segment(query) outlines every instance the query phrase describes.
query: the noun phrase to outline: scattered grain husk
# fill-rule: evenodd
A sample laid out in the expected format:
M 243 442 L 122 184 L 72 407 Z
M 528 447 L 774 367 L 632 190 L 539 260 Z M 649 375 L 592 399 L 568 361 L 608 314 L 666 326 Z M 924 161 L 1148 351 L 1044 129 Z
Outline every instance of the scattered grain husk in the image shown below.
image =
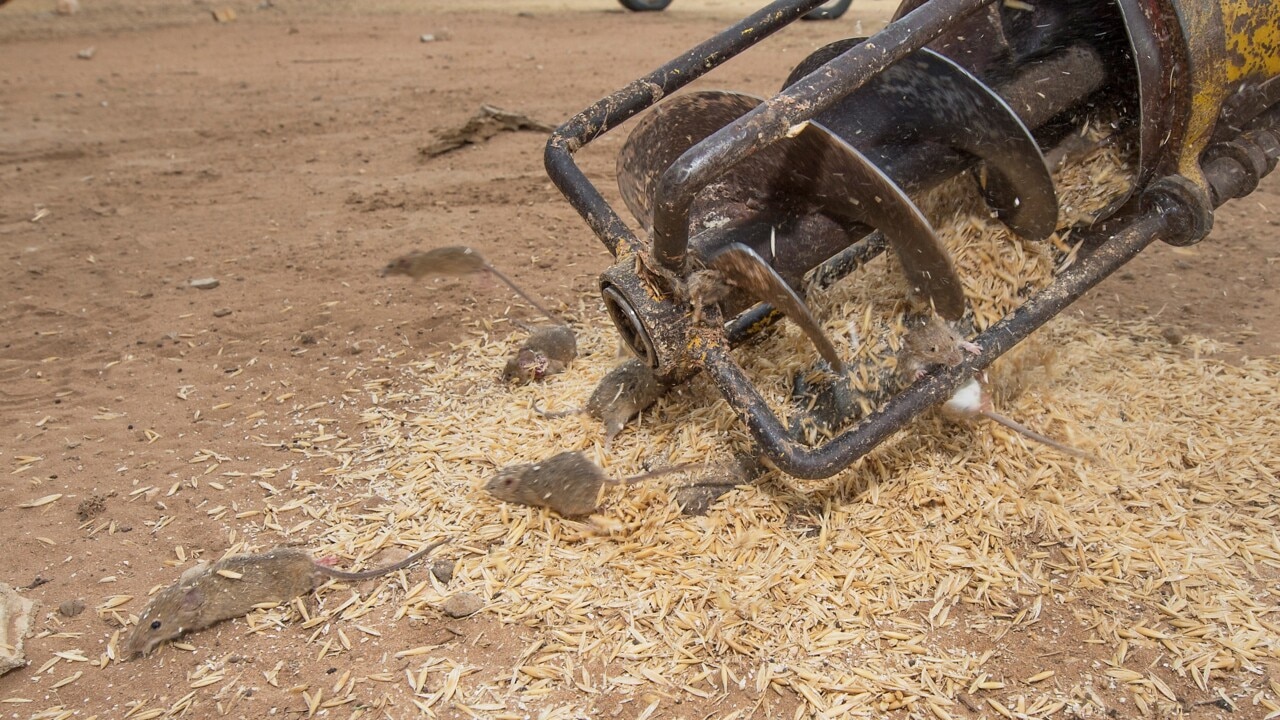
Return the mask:
M 719 463 L 716 480 L 733 479 L 731 458 L 752 445 L 720 395 L 701 377 L 672 392 L 616 438 L 606 456 L 603 429 L 586 415 L 545 420 L 529 408 L 579 406 L 614 362 L 614 334 L 600 307 L 580 312 L 592 325 L 578 336 L 581 355 L 566 372 L 545 383 L 511 389 L 498 381 L 511 341 L 480 330 L 445 354 L 410 361 L 397 375 L 367 382 L 361 442 L 306 445 L 305 452 L 334 458 L 330 477 L 270 485 L 261 527 L 285 534 L 314 533 L 326 552 L 364 559 L 393 543 L 414 545 L 446 533 L 463 549 L 448 586 L 424 580 L 397 595 L 329 592 L 323 617 L 292 608 L 317 635 L 335 618 L 346 625 L 393 596 L 397 617 L 436 623 L 445 599 L 463 591 L 487 599 L 481 613 L 514 627 L 527 645 L 511 662 L 510 683 L 499 688 L 410 639 L 396 655 L 411 662 L 402 672 L 369 677 L 408 688 L 413 705 L 428 714 L 449 705 L 473 713 L 530 712 L 552 694 L 635 693 L 638 708 L 656 708 L 645 693 L 698 700 L 738 691 L 789 691 L 812 717 L 1023 717 L 1131 715 L 1172 716 L 1181 702 L 1167 680 L 1187 677 L 1206 694 L 1270 710 L 1280 699 L 1265 679 L 1280 657 L 1275 578 L 1280 570 L 1280 447 L 1272 423 L 1280 411 L 1280 357 L 1218 363 L 1215 343 L 1193 337 L 1177 348 L 1162 340 L 1158 326 L 1056 320 L 1005 358 L 992 372 L 1002 412 L 1108 459 L 1101 466 L 1054 454 L 983 425 L 957 426 L 926 415 L 834 478 L 807 482 L 772 473 L 723 495 L 703 517 L 681 515 L 673 491 L 693 479 L 675 475 L 605 492 L 598 514 L 582 521 L 492 500 L 481 486 L 499 467 L 581 449 L 616 478 L 683 461 Z M 923 202 L 963 275 L 979 329 L 994 322 L 1073 259 L 1071 237 L 1065 230 L 1044 244 L 1020 241 L 992 219 L 962 182 L 941 188 Z M 842 347 L 868 389 L 890 381 L 908 299 L 891 257 L 810 298 L 832 336 L 859 339 Z M 792 376 L 813 371 L 814 351 L 803 335 L 785 323 L 736 355 L 778 413 L 786 416 Z M 1109 147 L 1060 173 L 1066 222 L 1128 191 L 1123 159 Z M 309 501 L 327 483 L 377 503 Z M 281 622 L 278 608 L 250 618 L 254 630 Z M 284 519 L 292 507 L 306 510 L 305 526 Z M 339 652 L 344 644 L 325 639 L 318 655 Z M 304 691 L 313 712 L 330 700 Z M 1058 632 L 1077 640 L 1054 647 Z

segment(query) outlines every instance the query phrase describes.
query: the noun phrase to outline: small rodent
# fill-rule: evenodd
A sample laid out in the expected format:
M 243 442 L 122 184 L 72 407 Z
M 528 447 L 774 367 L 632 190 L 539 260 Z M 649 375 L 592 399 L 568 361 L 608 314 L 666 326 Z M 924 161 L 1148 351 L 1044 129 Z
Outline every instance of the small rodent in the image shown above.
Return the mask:
M 1058 450 L 1069 455 L 1086 459 L 1096 463 L 1102 462 L 1097 456 L 1035 432 L 1015 421 L 994 411 L 990 397 L 981 381 L 971 377 L 943 404 L 944 413 L 952 417 L 967 421 L 971 421 L 980 416 L 998 423 L 1029 439 Z
M 403 275 L 418 279 L 429 277 L 455 277 L 483 272 L 489 273 L 504 283 L 514 292 L 554 323 L 565 324 L 561 320 L 536 301 L 472 248 L 464 246 L 446 246 L 423 251 L 415 250 L 394 259 L 382 269 L 381 276 Z
M 899 371 L 905 382 L 913 382 L 923 376 L 929 369 L 938 365 L 955 366 L 963 362 L 965 352 L 976 354 L 981 353 L 981 347 L 964 339 L 949 323 L 934 314 L 927 322 L 908 333 L 899 357 Z M 971 377 L 961 385 L 943 405 L 943 412 L 951 417 L 969 421 L 981 416 L 998 423 L 1030 439 L 1071 455 L 1097 461 L 1097 457 L 1037 433 L 1009 418 L 994 411 L 989 395 L 979 379 Z
M 662 475 L 686 470 L 701 463 L 682 464 L 645 473 L 620 480 L 609 478 L 600 467 L 580 452 L 567 450 L 539 463 L 517 464 L 503 468 L 485 484 L 484 489 L 498 500 L 536 507 L 546 507 L 565 517 L 572 517 L 590 514 L 597 509 L 601 488 L 605 485 L 628 485 Z
M 964 362 L 964 353 L 981 354 L 981 347 L 967 340 L 947 321 L 936 315 L 931 315 L 925 322 L 907 333 L 898 356 L 898 371 L 903 380 L 909 383 L 923 377 L 930 368 L 940 365 L 951 367 Z
M 602 378 L 584 406 L 574 410 L 549 413 L 542 410 L 535 401 L 533 409 L 544 417 L 555 418 L 584 413 L 603 421 L 606 431 L 606 451 L 615 436 L 622 430 L 627 421 L 656 402 L 667 388 L 658 381 L 651 368 L 644 362 L 634 357 L 621 363 Z
M 304 549 L 280 546 L 264 553 L 229 556 L 210 565 L 200 563 L 185 571 L 175 583 L 157 593 L 144 610 L 126 643 L 126 657 L 148 654 L 159 644 L 190 632 L 204 629 L 224 620 L 245 616 L 259 604 L 284 602 L 315 589 L 327 576 L 354 582 L 371 579 L 408 567 L 449 540 L 445 539 L 436 542 L 391 565 L 360 572 L 346 572 L 315 561 Z
M 537 328 L 530 328 L 521 324 L 530 334 L 506 363 L 502 376 L 503 380 L 510 384 L 526 384 L 564 371 L 571 361 L 577 357 L 576 335 L 567 325 L 554 325 Z

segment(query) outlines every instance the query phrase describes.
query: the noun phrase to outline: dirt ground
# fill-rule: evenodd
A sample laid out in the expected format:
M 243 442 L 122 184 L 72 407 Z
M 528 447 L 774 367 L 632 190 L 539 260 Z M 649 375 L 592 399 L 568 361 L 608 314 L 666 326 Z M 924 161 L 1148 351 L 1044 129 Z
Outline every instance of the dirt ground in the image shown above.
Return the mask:
M 609 0 L 437 3 L 275 0 L 227 3 L 236 20 L 215 23 L 208 2 L 85 0 L 76 16 L 55 16 L 52 0 L 14 0 L 0 10 L 0 243 L 6 271 L 0 283 L 0 468 L 0 536 L 8 546 L 0 578 L 40 603 L 27 667 L 0 677 L 0 717 L 310 716 L 410 717 L 420 711 L 444 717 L 775 717 L 806 712 L 803 697 L 736 683 L 711 700 L 657 684 L 599 694 L 564 684 L 549 687 L 542 702 L 509 705 L 504 689 L 537 627 L 507 626 L 491 617 L 396 619 L 390 603 L 374 604 L 360 623 L 291 624 L 255 634 L 240 619 L 188 638 L 191 650 L 166 647 L 139 663 L 105 662 L 120 617 L 140 612 L 149 590 L 171 582 L 193 557 L 215 558 L 237 541 L 307 543 L 312 517 L 262 510 L 313 496 L 344 503 L 359 493 L 324 481 L 334 473 L 316 447 L 360 443 L 359 413 L 402 364 L 474 336 L 510 308 L 506 294 L 476 283 L 413 284 L 377 275 L 388 258 L 415 247 L 471 244 L 529 288 L 569 310 L 596 303 L 595 280 L 611 259 L 544 175 L 540 132 L 506 133 L 430 160 L 418 152 L 439 130 L 459 124 L 488 103 L 553 125 L 730 23 L 753 6 L 749 1 L 679 0 L 664 14 L 627 15 Z M 1156 246 L 1070 311 L 1085 318 L 1149 318 L 1182 335 L 1211 337 L 1235 347 L 1232 357 L 1280 355 L 1276 232 L 1280 179 L 1272 177 L 1258 192 L 1219 211 L 1213 236 L 1193 249 Z M 808 52 L 829 40 L 882 27 L 893 4 L 860 1 L 837 23 L 802 23 L 715 73 L 709 85 L 766 93 Z M 490 705 L 465 710 L 451 704 L 446 690 L 458 672 L 415 677 L 413 647 L 434 647 L 494 689 Z M 625 136 L 619 131 L 584 152 L 585 168 L 613 199 L 612 160 Z M 1171 679 L 1191 718 L 1222 710 L 1183 678 Z M 1057 642 L 1084 655 L 1084 631 L 1066 619 Z M 1242 704 L 1231 717 L 1264 717 L 1266 709 Z M 955 706 L 958 716 L 992 716 L 991 708 Z M 89 609 L 69 616 L 58 608 L 77 599 Z M 219 281 L 211 290 L 191 286 L 205 277 Z

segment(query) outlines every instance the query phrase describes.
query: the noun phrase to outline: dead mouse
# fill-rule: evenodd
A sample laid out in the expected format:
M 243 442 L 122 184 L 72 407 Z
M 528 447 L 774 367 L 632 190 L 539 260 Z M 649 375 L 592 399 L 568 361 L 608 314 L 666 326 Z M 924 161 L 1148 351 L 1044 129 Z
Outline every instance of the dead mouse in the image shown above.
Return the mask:
M 384 567 L 358 572 L 342 571 L 317 562 L 302 548 L 278 547 L 264 553 L 229 556 L 210 565 L 202 563 L 189 568 L 174 584 L 160 591 L 145 608 L 126 644 L 126 657 L 148 654 L 159 644 L 190 632 L 204 629 L 224 620 L 245 616 L 259 604 L 285 602 L 312 590 L 328 577 L 351 581 L 360 581 L 378 577 L 404 568 L 416 562 L 448 540 L 436 542 L 400 561 Z
M 563 324 L 563 322 L 516 285 L 513 281 L 488 262 L 474 249 L 464 246 L 444 246 L 425 251 L 416 250 L 394 259 L 383 268 L 380 276 L 405 275 L 416 279 L 442 277 L 457 277 L 484 272 L 489 273 L 504 283 L 518 295 L 554 323 Z
M 533 328 L 517 323 L 531 335 L 522 343 L 515 354 L 509 358 L 504 368 L 502 376 L 503 380 L 510 384 L 523 384 L 544 379 L 545 377 L 563 372 L 571 361 L 577 357 L 576 336 L 567 325 L 555 325 Z
M 565 517 L 588 515 L 597 509 L 601 488 L 605 485 L 629 485 L 661 475 L 687 470 L 703 463 L 688 463 L 652 471 L 620 480 L 609 478 L 600 467 L 580 452 L 567 450 L 541 462 L 506 466 L 487 482 L 483 488 L 498 500 L 536 507 L 546 507 Z
M 636 357 L 625 361 L 613 369 L 600 380 L 585 406 L 574 410 L 549 413 L 542 410 L 535 401 L 533 409 L 544 417 L 555 418 L 584 412 L 602 421 L 606 429 L 606 450 L 614 437 L 623 429 L 628 420 L 653 404 L 665 392 L 666 387 L 658 381 L 651 368 Z
M 1035 432 L 1015 421 L 994 411 L 990 396 L 982 381 L 971 377 L 944 403 L 943 410 L 946 415 L 966 421 L 971 421 L 980 416 L 998 423 L 1029 439 L 1055 449 L 1069 455 L 1086 459 L 1096 463 L 1102 462 L 1097 456 Z
M 967 340 L 947 321 L 936 315 L 931 315 L 924 323 L 909 331 L 904 338 L 903 345 L 898 357 L 898 371 L 904 382 L 910 383 L 924 376 L 929 369 L 941 365 L 951 367 L 962 363 L 965 357 L 962 351 L 974 354 L 982 352 L 980 346 Z

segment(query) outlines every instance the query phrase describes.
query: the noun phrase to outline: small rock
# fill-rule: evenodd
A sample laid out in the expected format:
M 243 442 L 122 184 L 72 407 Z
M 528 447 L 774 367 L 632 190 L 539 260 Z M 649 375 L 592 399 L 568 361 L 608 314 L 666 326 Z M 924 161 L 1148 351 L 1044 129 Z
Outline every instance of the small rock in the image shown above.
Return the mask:
M 65 617 L 74 617 L 82 613 L 86 607 L 85 603 L 78 598 L 65 601 L 59 605 L 58 612 Z
M 1172 345 L 1181 345 L 1184 341 L 1184 336 L 1180 330 L 1174 327 L 1165 327 L 1161 332 L 1161 336 L 1169 343 Z
M 220 281 L 215 278 L 202 278 L 193 280 L 188 283 L 191 287 L 202 290 L 207 290 L 216 288 L 220 285 Z
M 76 58 L 88 60 L 93 58 L 96 53 L 96 46 L 90 46 L 79 51 L 76 56 Z
M 79 12 L 80 8 L 79 0 L 58 0 L 56 4 L 56 13 L 59 15 L 67 16 L 75 14 Z
M 217 318 L 221 318 L 230 315 L 233 311 L 229 308 L 219 308 L 213 311 L 213 316 Z
M 228 23 L 233 21 L 237 18 L 234 9 L 227 7 L 222 8 L 214 9 L 212 12 L 213 19 L 219 23 Z
M 675 492 L 675 499 L 683 514 L 691 516 L 705 516 L 709 511 L 712 505 L 724 494 L 734 489 L 734 484 L 705 484 L 693 485 L 680 488 Z
M 481 598 L 471 592 L 460 592 L 451 596 L 444 602 L 442 609 L 445 614 L 452 618 L 463 618 L 478 612 L 484 604 Z
M 451 559 L 439 559 L 434 562 L 431 567 L 431 573 L 440 581 L 447 584 L 453 579 L 456 561 Z

